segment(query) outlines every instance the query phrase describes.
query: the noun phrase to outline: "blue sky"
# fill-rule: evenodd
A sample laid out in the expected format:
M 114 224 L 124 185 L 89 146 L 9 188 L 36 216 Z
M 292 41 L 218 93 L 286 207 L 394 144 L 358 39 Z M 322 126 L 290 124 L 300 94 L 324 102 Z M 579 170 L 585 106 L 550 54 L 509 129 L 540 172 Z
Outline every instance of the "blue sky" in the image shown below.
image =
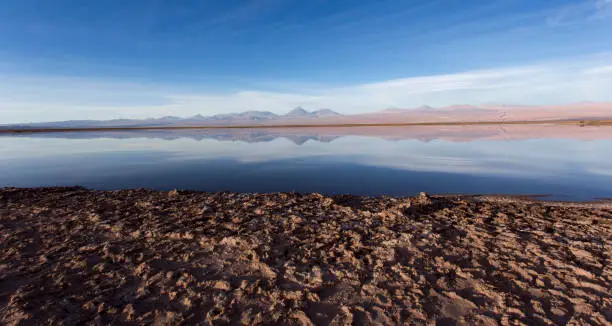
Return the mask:
M 168 115 L 210 114 L 255 109 L 282 112 L 299 105 L 312 109 L 327 107 L 346 113 L 368 112 L 393 107 L 410 107 L 426 104 L 438 106 L 462 103 L 548 104 L 612 100 L 612 0 L 556 0 L 548 1 L 502 0 L 472 1 L 348 0 L 150 1 L 0 0 L 0 123 L 73 119 L 141 118 Z

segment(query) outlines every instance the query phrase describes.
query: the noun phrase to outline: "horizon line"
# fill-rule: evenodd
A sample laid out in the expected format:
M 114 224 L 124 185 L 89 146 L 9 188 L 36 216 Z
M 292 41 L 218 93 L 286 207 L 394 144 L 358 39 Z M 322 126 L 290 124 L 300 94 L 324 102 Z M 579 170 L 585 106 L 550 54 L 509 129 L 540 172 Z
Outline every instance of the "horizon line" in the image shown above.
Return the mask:
M 424 122 L 402 123 L 360 123 L 338 124 L 303 124 L 263 125 L 247 125 L 183 126 L 147 126 L 125 127 L 104 127 L 82 128 L 20 128 L 0 129 L 0 134 L 17 134 L 40 133 L 79 132 L 98 131 L 102 132 L 109 131 L 128 131 L 151 130 L 182 130 L 205 129 L 257 129 L 300 128 L 315 128 L 336 127 L 349 128 L 368 127 L 433 126 L 490 125 L 535 125 L 539 124 L 568 125 L 575 125 L 583 127 L 590 126 L 612 126 L 612 120 L 591 120 L 587 119 L 567 120 L 562 120 L 557 119 L 553 120 L 497 121 L 486 121 Z

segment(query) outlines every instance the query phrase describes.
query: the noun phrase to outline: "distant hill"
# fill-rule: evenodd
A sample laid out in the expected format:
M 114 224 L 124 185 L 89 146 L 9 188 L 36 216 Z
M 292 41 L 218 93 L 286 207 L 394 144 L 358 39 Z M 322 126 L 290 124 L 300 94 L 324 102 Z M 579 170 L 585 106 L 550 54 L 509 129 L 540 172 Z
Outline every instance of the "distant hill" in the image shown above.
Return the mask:
M 340 114 L 330 109 L 322 109 L 314 111 L 309 115 L 319 117 L 323 117 L 340 116 Z
M 310 112 L 307 111 L 301 107 L 297 107 L 286 114 L 285 117 L 293 117 L 291 118 L 300 117 L 326 117 L 339 116 L 342 115 L 330 109 L 323 109 L 317 110 Z
M 307 117 L 311 115 L 312 114 L 301 107 L 297 107 L 285 114 L 285 117 Z
M 235 120 L 245 120 L 258 121 L 271 119 L 278 118 L 278 115 L 271 112 L 265 111 L 246 111 L 244 112 L 238 113 L 224 114 L 220 114 L 210 117 L 210 119 L 215 120 L 226 120 L 230 121 Z M 206 120 L 206 118 L 203 119 Z

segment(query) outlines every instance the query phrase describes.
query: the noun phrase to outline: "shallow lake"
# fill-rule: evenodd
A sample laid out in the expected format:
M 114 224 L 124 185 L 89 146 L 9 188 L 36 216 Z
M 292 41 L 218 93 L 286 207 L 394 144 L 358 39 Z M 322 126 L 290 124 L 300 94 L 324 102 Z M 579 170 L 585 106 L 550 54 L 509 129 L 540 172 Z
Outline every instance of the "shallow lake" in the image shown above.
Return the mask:
M 459 193 L 494 194 L 542 194 L 558 200 L 589 200 L 612 197 L 612 129 L 570 129 L 553 132 L 535 127 L 530 131 L 483 127 L 479 129 L 454 128 L 420 129 L 367 128 L 282 130 L 216 130 L 48 133 L 0 137 L 0 186 L 32 187 L 66 185 L 79 185 L 96 189 L 149 188 L 168 190 L 177 188 L 208 191 L 270 192 L 285 191 L 401 196 L 413 195 L 421 191 L 437 194 Z

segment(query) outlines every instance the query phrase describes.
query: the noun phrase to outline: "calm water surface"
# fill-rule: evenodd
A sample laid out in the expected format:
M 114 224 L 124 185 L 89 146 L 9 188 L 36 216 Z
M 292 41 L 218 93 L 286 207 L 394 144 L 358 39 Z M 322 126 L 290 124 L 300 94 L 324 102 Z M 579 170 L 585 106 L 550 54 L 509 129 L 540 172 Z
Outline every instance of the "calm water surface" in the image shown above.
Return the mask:
M 597 198 L 612 198 L 612 140 L 545 139 L 497 140 L 470 139 L 461 141 L 414 138 L 387 140 L 384 136 L 289 134 L 279 136 L 260 131 L 233 135 L 231 130 L 200 135 L 175 133 L 161 135 L 141 132 L 115 134 L 83 133 L 47 134 L 0 137 L 0 186 L 31 187 L 65 185 L 79 185 L 96 189 L 149 188 L 168 190 L 177 188 L 210 191 L 269 192 L 286 191 L 405 196 L 424 191 L 431 193 L 526 194 L 543 194 L 559 200 L 591 200 Z

